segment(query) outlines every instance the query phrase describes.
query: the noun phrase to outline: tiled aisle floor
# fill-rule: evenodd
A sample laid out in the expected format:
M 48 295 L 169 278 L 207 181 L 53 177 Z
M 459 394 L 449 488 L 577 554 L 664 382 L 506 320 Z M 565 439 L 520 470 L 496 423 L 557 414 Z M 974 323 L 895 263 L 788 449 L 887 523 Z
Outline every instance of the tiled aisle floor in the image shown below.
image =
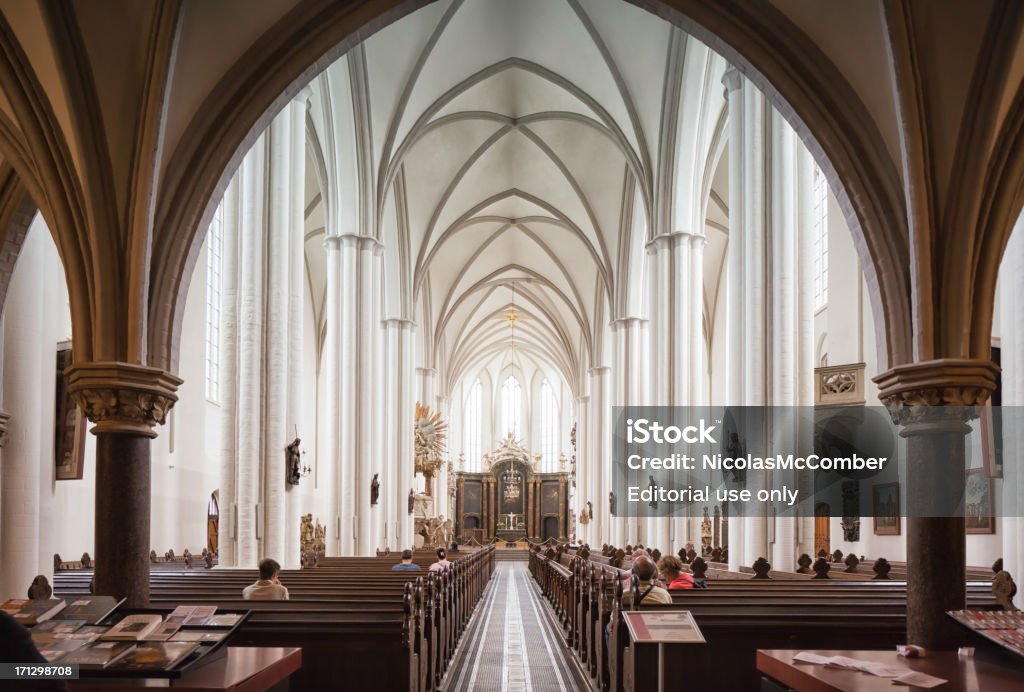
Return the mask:
M 447 692 L 493 691 L 498 692 L 575 692 L 586 689 L 574 676 L 569 659 L 572 654 L 563 648 L 563 640 L 555 628 L 558 624 L 541 598 L 531 579 L 526 562 L 498 562 L 490 584 L 469 625 L 442 687 Z

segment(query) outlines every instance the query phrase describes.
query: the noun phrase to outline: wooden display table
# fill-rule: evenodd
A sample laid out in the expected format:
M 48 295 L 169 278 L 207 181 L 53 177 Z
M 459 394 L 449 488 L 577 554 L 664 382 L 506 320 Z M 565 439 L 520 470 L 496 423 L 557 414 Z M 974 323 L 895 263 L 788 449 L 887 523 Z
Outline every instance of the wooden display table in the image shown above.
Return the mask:
M 839 655 L 860 660 L 904 666 L 916 671 L 947 680 L 947 683 L 933 688 L 939 692 L 1003 692 L 1018 691 L 1024 688 L 1024 677 L 1020 672 L 1004 666 L 970 658 L 961 658 L 954 652 L 933 652 L 925 658 L 899 658 L 895 651 L 841 650 L 812 650 L 811 653 L 826 657 Z M 764 675 L 799 692 L 866 692 L 923 689 L 895 684 L 890 678 L 877 677 L 866 673 L 792 661 L 798 650 L 776 650 L 757 650 L 757 668 Z
M 126 689 L 150 687 L 168 687 L 186 689 L 195 692 L 263 692 L 284 681 L 302 666 L 302 649 L 287 647 L 240 647 L 228 646 L 224 655 L 214 655 L 208 663 L 199 662 L 179 679 L 83 679 L 67 682 L 71 692 L 122 692 Z

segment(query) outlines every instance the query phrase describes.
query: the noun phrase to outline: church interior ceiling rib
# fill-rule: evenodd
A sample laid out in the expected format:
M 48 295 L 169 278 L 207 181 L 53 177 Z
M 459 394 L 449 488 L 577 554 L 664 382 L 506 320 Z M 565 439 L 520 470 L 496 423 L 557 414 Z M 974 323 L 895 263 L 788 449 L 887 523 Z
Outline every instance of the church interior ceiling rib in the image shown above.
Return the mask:
M 578 394 L 587 372 L 608 355 L 602 333 L 614 319 L 639 316 L 643 309 L 643 258 L 646 243 L 657 234 L 681 230 L 678 219 L 695 217 L 706 182 L 699 170 L 680 175 L 676 168 L 705 161 L 724 103 L 720 81 L 725 62 L 700 43 L 644 11 L 614 0 L 527 0 L 522 4 L 487 0 L 454 0 L 425 8 L 378 33 L 332 65 L 313 81 L 310 105 L 310 151 L 316 167 L 315 184 L 307 186 L 307 232 L 312 218 L 322 219 L 323 233 L 372 235 L 385 245 L 385 316 L 416 321 L 430 367 L 444 362 L 446 388 L 507 357 L 510 334 L 506 318 L 513 308 L 519 315 L 514 334 L 520 353 L 553 370 Z M 313 287 L 313 313 L 324 327 L 323 290 Z M 307 254 L 322 254 L 322 234 L 307 236 Z M 313 281 L 324 281 L 323 261 L 308 260 Z

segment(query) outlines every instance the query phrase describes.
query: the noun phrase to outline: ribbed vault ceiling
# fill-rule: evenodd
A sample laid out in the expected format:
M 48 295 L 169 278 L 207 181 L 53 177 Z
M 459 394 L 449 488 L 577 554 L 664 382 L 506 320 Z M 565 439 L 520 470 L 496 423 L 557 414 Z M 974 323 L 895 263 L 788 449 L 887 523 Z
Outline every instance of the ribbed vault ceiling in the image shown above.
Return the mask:
M 463 376 L 507 360 L 512 332 L 505 317 L 515 303 L 517 353 L 575 386 L 583 372 L 601 360 L 601 337 L 610 320 L 637 314 L 642 303 L 642 256 L 654 225 L 673 225 L 671 201 L 660 220 L 655 199 L 675 196 L 678 131 L 688 106 L 680 95 L 684 63 L 692 70 L 698 103 L 690 104 L 692 130 L 722 89 L 710 75 L 722 62 L 702 45 L 656 17 L 618 0 L 456 0 L 428 6 L 372 36 L 314 80 L 310 111 L 311 159 L 317 185 L 308 185 L 307 252 L 315 310 L 322 321 L 323 232 L 373 234 L 385 244 L 386 315 L 414 319 L 422 332 L 424 361 L 444 371 L 448 389 Z M 715 98 L 704 98 L 710 84 Z

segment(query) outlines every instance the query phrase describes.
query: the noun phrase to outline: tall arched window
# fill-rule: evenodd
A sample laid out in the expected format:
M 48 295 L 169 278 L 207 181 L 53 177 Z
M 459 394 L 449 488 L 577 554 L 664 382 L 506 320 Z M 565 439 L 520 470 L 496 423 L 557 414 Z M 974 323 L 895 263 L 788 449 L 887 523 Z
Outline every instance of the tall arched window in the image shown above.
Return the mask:
M 215 403 L 219 402 L 219 385 L 221 310 L 223 222 L 223 204 L 219 204 L 208 230 L 207 245 L 206 337 L 205 350 L 205 386 L 206 398 Z
M 479 468 L 483 452 L 482 439 L 483 415 L 482 402 L 482 382 L 477 378 L 471 386 L 464 406 L 464 452 L 467 465 L 467 470 Z
M 542 457 L 542 467 L 549 472 L 556 471 L 558 467 L 559 452 L 558 447 L 558 433 L 559 421 L 558 402 L 551 384 L 546 379 L 542 382 L 540 396 L 540 438 Z
M 814 304 L 814 309 L 817 310 L 826 306 L 828 302 L 828 228 L 827 224 L 828 186 L 825 176 L 819 167 L 815 166 L 814 177 L 813 204 L 813 244 Z
M 520 423 L 522 403 L 521 385 L 514 376 L 509 376 L 504 382 L 501 389 L 501 424 L 499 430 L 502 436 L 510 432 L 515 439 L 520 439 Z

